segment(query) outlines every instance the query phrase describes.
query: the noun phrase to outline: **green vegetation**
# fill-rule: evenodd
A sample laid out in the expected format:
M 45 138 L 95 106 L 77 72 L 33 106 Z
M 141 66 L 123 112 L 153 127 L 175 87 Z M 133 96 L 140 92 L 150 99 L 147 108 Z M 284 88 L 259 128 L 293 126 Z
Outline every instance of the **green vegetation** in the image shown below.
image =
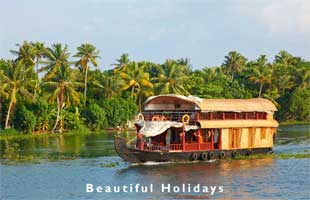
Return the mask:
M 289 159 L 293 158 L 297 159 L 310 158 L 310 154 L 308 153 L 281 153 L 279 154 L 256 154 L 249 156 L 238 156 L 235 158 L 233 159 L 237 160 L 252 159 L 263 159 L 267 158 L 284 159 Z
M 276 118 L 280 121 L 310 121 L 310 61 L 292 55 L 285 51 L 280 51 L 272 62 L 268 61 L 265 55 L 261 55 L 255 60 L 248 60 L 242 55 L 235 51 L 230 52 L 225 57 L 222 65 L 211 67 L 195 66 L 196 70 L 192 69 L 189 59 L 167 60 L 162 64 L 145 61 L 131 61 L 128 54 L 122 54 L 113 66 L 116 68 L 109 70 L 103 70 L 105 66 L 100 66 L 99 52 L 93 44 L 81 44 L 74 55 L 70 53 L 67 46 L 62 44 L 55 44 L 49 47 L 39 42 L 25 42 L 17 46 L 17 50 L 10 51 L 15 56 L 14 60 L 0 59 L 0 133 L 4 135 L 15 135 L 19 132 L 29 133 L 62 132 L 72 130 L 92 130 L 96 131 L 111 127 L 126 127 L 128 123 L 141 108 L 143 101 L 151 95 L 166 94 L 170 93 L 186 95 L 190 94 L 203 98 L 252 98 L 259 97 L 268 98 L 276 104 L 279 110 L 276 114 Z

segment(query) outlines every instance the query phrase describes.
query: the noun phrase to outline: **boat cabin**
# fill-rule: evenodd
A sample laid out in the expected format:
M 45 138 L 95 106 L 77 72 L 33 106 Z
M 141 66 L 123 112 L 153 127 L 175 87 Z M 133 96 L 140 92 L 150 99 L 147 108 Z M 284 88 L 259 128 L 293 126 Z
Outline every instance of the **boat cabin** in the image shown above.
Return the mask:
M 138 116 L 135 124 L 137 131 L 137 140 L 131 144 L 131 148 L 143 151 L 188 152 L 199 152 L 217 150 L 219 151 L 224 150 L 245 149 L 249 150 L 260 149 L 272 149 L 274 137 L 278 125 L 277 121 L 273 119 L 274 113 L 277 110 L 273 103 L 266 99 L 259 98 L 251 99 L 202 99 L 194 96 L 168 95 L 160 95 L 148 98 L 144 104 L 143 111 Z

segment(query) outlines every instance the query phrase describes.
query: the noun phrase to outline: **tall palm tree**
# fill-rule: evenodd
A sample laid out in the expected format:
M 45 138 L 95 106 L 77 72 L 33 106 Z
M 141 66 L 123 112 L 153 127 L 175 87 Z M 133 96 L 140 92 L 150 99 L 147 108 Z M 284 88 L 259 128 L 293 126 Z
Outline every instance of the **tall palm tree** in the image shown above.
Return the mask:
M 8 95 L 10 100 L 9 106 L 8 106 L 6 118 L 5 123 L 5 128 L 9 128 L 10 126 L 10 119 L 14 112 L 14 108 L 16 104 L 17 100 L 17 95 L 20 95 L 25 98 L 30 97 L 32 96 L 29 90 L 29 89 L 33 87 L 33 83 L 32 74 L 33 73 L 32 68 L 28 67 L 27 67 L 20 61 L 9 61 L 6 66 L 4 70 L 0 73 L 1 87 L 0 86 L 2 95 Z
M 58 70 L 59 72 L 60 67 L 63 65 L 68 65 L 70 64 L 68 60 L 69 58 L 70 52 L 69 54 L 67 45 L 63 46 L 62 44 L 53 44 L 51 48 L 47 48 L 46 51 L 46 61 L 43 62 L 44 66 L 39 69 L 39 72 L 45 71 L 48 73 L 45 75 L 45 79 L 49 79 L 53 77 Z
M 64 118 L 61 116 L 63 108 L 70 107 L 71 103 L 79 103 L 79 98 L 78 93 L 75 88 L 82 85 L 81 83 L 73 81 L 75 77 L 72 77 L 73 73 L 71 73 L 70 68 L 70 62 L 68 61 L 69 53 L 66 44 L 64 47 L 60 44 L 53 44 L 52 48 L 48 48 L 46 56 L 47 60 L 45 63 L 48 64 L 44 67 L 40 69 L 48 71 L 44 78 L 43 86 L 49 89 L 47 91 L 53 91 L 49 98 L 50 103 L 56 100 L 57 104 L 57 114 L 56 121 L 53 127 L 52 131 L 53 133 L 56 129 L 60 120 L 59 132 L 64 131 Z
M 237 72 L 238 74 L 244 67 L 246 62 L 246 58 L 242 55 L 239 53 L 235 51 L 230 51 L 226 57 L 225 55 L 225 59 L 224 62 L 222 66 L 228 69 L 228 73 L 229 71 L 231 74 L 231 80 L 232 82 L 234 78 Z
M 131 90 L 131 94 L 132 98 L 135 98 L 139 105 L 140 111 L 141 109 L 142 99 L 152 95 L 153 93 L 152 89 L 153 85 L 150 81 L 149 74 L 146 72 L 144 72 L 144 66 L 139 65 L 139 63 L 135 62 L 131 62 L 127 65 L 127 69 L 126 71 L 122 71 L 120 74 L 121 79 L 122 79 L 121 87 L 122 91 Z
M 283 65 L 278 63 L 274 63 L 272 66 L 273 70 L 272 71 L 272 76 L 277 78 L 273 78 L 272 80 L 272 84 L 271 85 L 279 96 L 281 96 L 285 94 L 288 90 L 292 89 L 294 85 L 294 81 L 291 72 L 290 74 L 286 68 L 283 68 Z
M 20 63 L 24 65 L 27 67 L 31 67 L 35 65 L 35 51 L 33 47 L 30 42 L 25 41 L 24 42 L 22 45 L 18 44 L 15 45 L 18 47 L 18 50 L 10 50 L 10 51 L 13 55 L 17 56 L 16 61 L 22 62 Z
M 296 71 L 295 76 L 295 80 L 296 86 L 300 87 L 301 88 L 305 88 L 309 89 L 310 87 L 310 63 L 308 63 L 307 66 L 304 66 L 295 70 Z
M 111 65 L 115 66 L 114 70 L 114 74 L 115 73 L 123 71 L 126 71 L 126 67 L 129 62 L 130 62 L 129 55 L 130 54 L 125 53 L 121 55 L 119 59 L 115 60 L 118 62 L 114 64 Z
M 265 84 L 270 84 L 272 81 L 272 71 L 273 73 L 272 67 L 267 61 L 266 56 L 262 55 L 257 59 L 256 63 L 252 69 L 251 75 L 248 77 L 249 81 L 250 81 L 256 84 L 259 84 L 259 93 L 258 97 L 261 97 L 262 93 L 263 87 Z
M 66 108 L 70 107 L 72 103 L 80 104 L 79 103 L 79 96 L 77 90 L 76 92 L 76 88 L 84 84 L 81 84 L 83 83 L 73 81 L 74 79 L 71 72 L 70 71 L 69 65 L 61 65 L 55 73 L 54 76 L 47 80 L 42 85 L 47 88 L 48 88 L 49 91 L 53 91 L 49 98 L 50 103 L 51 102 L 57 102 L 57 114 L 56 121 L 53 127 L 52 132 L 54 132 L 58 126 L 59 120 L 60 122 L 59 132 L 62 132 L 64 129 L 64 117 L 61 117 L 62 112 L 64 108 Z
M 185 72 L 186 70 L 184 65 L 181 65 L 171 60 L 167 60 L 162 66 L 162 67 L 157 69 L 159 69 L 159 75 L 156 77 L 152 78 L 152 82 L 153 80 L 155 82 L 155 86 L 160 94 L 171 94 L 169 93 L 188 95 L 189 93 L 185 88 L 186 83 L 188 79 L 188 77 L 186 73 Z
M 296 64 L 297 60 L 290 54 L 286 51 L 282 50 L 278 53 L 279 54 L 275 56 L 275 63 L 280 64 L 281 64 L 285 67 L 289 67 L 288 66 Z
M 41 59 L 46 55 L 46 51 L 47 51 L 45 47 L 44 43 L 38 42 L 32 42 L 31 44 L 34 50 L 34 54 L 36 62 L 36 82 L 34 92 L 34 99 L 36 99 L 37 93 L 39 89 L 39 64 L 41 63 Z
M 97 59 L 100 58 L 99 54 L 100 52 L 98 51 L 94 45 L 85 43 L 87 44 L 82 44 L 81 46 L 77 47 L 77 51 L 79 51 L 73 56 L 80 58 L 76 63 L 76 66 L 78 66 L 80 70 L 84 73 L 84 95 L 85 101 L 86 103 L 87 93 L 87 82 L 89 66 L 89 63 L 96 67 L 98 66 Z
M 4 77 L 4 72 L 2 68 L 3 68 L 4 62 L 1 61 L 0 69 L 0 130 L 2 129 L 1 124 L 3 115 L 2 111 L 2 107 L 3 99 L 8 99 L 9 97 L 9 92 L 8 94 L 7 89 L 8 83 L 4 83 L 6 82 L 1 77 Z

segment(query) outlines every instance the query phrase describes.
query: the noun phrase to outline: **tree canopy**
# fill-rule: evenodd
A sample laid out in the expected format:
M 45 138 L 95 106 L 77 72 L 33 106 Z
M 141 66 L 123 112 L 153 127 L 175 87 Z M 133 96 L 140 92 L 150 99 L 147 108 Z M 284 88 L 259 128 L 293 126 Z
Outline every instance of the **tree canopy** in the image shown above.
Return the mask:
M 112 66 L 104 66 L 100 64 L 99 50 L 92 44 L 82 44 L 77 47 L 77 52 L 72 54 L 64 44 L 54 44 L 48 47 L 42 42 L 25 42 L 17 45 L 17 49 L 9 51 L 15 56 L 13 60 L 0 59 L 0 128 L 13 128 L 27 132 L 60 131 L 84 127 L 97 130 L 109 127 L 125 127 L 129 121 L 141 110 L 142 104 L 149 96 L 163 94 L 172 94 L 193 95 L 203 98 L 255 98 L 260 97 L 267 98 L 274 102 L 279 110 L 276 114 L 276 118 L 281 121 L 292 120 L 310 121 L 310 115 L 310 62 L 300 57 L 295 56 L 282 49 L 270 62 L 265 55 L 261 55 L 256 59 L 250 60 L 237 51 L 230 51 L 223 59 L 223 65 L 210 67 L 204 66 L 192 66 L 189 58 L 168 59 L 160 63 L 156 63 L 148 61 L 133 61 L 127 53 L 122 54 Z M 102 55 L 108 55 L 108 51 Z

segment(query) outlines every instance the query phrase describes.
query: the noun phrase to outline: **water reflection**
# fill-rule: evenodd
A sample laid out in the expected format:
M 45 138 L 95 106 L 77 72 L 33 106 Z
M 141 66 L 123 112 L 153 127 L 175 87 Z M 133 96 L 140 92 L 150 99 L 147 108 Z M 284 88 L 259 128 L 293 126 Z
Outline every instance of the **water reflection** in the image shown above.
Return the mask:
M 88 135 L 72 135 L 48 136 L 35 137 L 27 139 L 11 140 L 0 140 L 0 159 L 17 160 L 22 159 L 26 160 L 39 159 L 58 159 L 69 158 L 73 159 L 79 157 L 85 158 L 86 157 L 115 156 L 116 154 L 114 149 L 113 138 L 115 134 L 119 134 L 120 133 L 108 133 Z M 280 126 L 275 143 L 275 152 L 302 152 L 307 150 L 310 140 L 310 135 L 309 133 L 310 125 L 301 125 L 297 126 Z M 135 134 L 134 132 L 128 132 L 120 134 L 125 137 L 129 139 L 133 138 Z
M 182 185 L 183 183 L 192 187 L 197 184 L 209 186 L 224 186 L 225 190 L 225 194 L 217 194 L 220 200 L 222 198 L 236 199 L 241 197 L 245 198 L 256 199 L 252 197 L 259 196 L 265 194 L 271 195 L 277 193 L 278 189 L 269 185 L 268 187 L 258 187 L 256 185 L 269 184 L 275 177 L 274 169 L 276 165 L 275 160 L 271 159 L 261 159 L 257 160 L 224 160 L 211 163 L 173 163 L 157 165 L 141 165 L 129 166 L 128 168 L 120 169 L 113 178 L 119 180 L 125 177 L 131 177 L 133 174 L 137 177 L 144 177 L 142 178 L 136 178 L 137 182 L 146 184 L 151 182 L 155 184 L 157 188 L 161 188 L 161 184 Z M 188 192 L 184 195 L 167 193 L 165 194 L 167 198 L 188 198 L 192 199 L 211 198 L 210 194 Z M 153 194 L 156 195 L 164 195 L 162 194 Z
M 43 196 L 50 199 L 184 199 L 304 199 L 308 199 L 310 189 L 309 178 L 309 159 L 261 159 L 239 160 L 223 160 L 214 162 L 198 163 L 173 163 L 161 164 L 149 163 L 149 165 L 130 165 L 117 156 L 114 149 L 113 134 L 96 134 L 92 135 L 69 135 L 50 137 L 45 136 L 20 140 L 6 140 L 0 141 L 1 163 L 1 178 L 0 191 L 5 191 L 2 199 L 39 199 Z M 88 182 L 100 185 L 125 185 L 139 183 L 145 185 L 153 184 L 158 188 L 163 184 L 179 185 L 183 184 L 214 186 L 224 186 L 224 193 L 218 193 L 213 196 L 209 193 L 195 193 L 191 192 L 183 193 L 161 193 L 159 189 L 152 193 L 144 194 L 139 193 L 131 194 L 85 194 L 85 185 Z M 309 126 L 288 126 L 280 127 L 274 152 L 300 152 L 309 149 Z M 20 159 L 39 160 L 39 164 L 33 164 L 27 161 L 22 163 L 16 162 Z M 130 139 L 131 134 L 122 134 Z M 111 163 L 119 163 L 116 165 L 108 165 Z M 54 158 L 43 162 L 41 160 Z M 284 145 L 285 141 L 291 141 Z M 62 159 L 73 159 L 64 161 Z

